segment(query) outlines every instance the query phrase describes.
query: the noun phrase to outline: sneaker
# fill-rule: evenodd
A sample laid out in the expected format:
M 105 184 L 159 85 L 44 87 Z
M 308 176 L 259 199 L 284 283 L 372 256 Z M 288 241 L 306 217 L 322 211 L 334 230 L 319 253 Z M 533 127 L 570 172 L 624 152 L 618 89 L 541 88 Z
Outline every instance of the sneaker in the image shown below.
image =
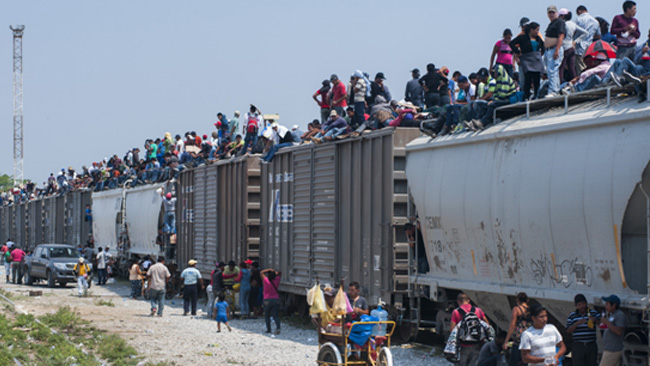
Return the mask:
M 622 81 L 626 80 L 624 79 L 623 78 L 612 74 L 611 80 L 612 80 L 617 87 L 622 87 Z
M 570 83 L 563 88 L 561 89 L 560 94 L 565 95 L 571 95 L 569 94 L 573 93 L 573 87 Z
M 642 83 L 642 80 L 627 71 L 624 71 L 623 74 L 624 79 L 628 82 L 633 84 L 638 85 Z
M 150 316 L 152 316 L 152 318 L 155 314 L 157 310 L 158 309 L 154 308 L 150 310 L 152 311 L 151 312 Z
M 465 128 L 471 131 L 477 131 L 477 128 L 474 124 L 474 120 L 469 120 L 471 121 L 464 122 L 464 124 Z
M 278 328 L 275 333 L 275 335 L 279 335 L 281 333 L 281 329 Z
M 556 93 L 550 92 L 543 98 L 552 98 L 560 96 Z
M 474 126 L 479 130 L 481 130 L 485 129 L 485 128 L 481 121 L 477 119 L 473 121 Z

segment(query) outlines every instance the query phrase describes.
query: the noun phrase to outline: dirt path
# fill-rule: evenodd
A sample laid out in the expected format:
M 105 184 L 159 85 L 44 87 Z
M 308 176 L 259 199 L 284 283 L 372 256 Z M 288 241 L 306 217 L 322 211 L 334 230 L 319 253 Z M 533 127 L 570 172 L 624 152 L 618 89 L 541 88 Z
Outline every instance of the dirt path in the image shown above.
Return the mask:
M 316 330 L 283 324 L 281 335 L 271 336 L 264 333 L 265 327 L 263 319 L 230 321 L 233 331 L 229 332 L 223 326 L 221 334 L 216 332 L 216 323 L 207 319 L 203 303 L 199 302 L 198 317 L 182 316 L 182 299 L 176 298 L 167 302 L 162 319 L 149 316 L 150 307 L 148 301 L 127 299 L 130 289 L 126 280 L 104 286 L 92 286 L 89 297 L 76 297 L 76 287 L 71 284 L 65 288 L 48 288 L 43 285 L 32 286 L 5 284 L 3 275 L 0 286 L 14 295 L 16 304 L 26 311 L 38 315 L 53 312 L 62 306 L 69 306 L 77 311 L 83 318 L 92 322 L 94 326 L 120 335 L 132 345 L 146 360 L 156 362 L 164 361 L 182 365 L 315 365 L 318 351 Z M 395 365 L 435 365 L 446 366 L 451 364 L 439 357 L 428 357 L 426 349 L 410 349 L 397 347 L 393 349 Z M 43 292 L 42 296 L 28 297 L 29 290 L 39 290 Z M 114 306 L 99 305 L 110 301 Z

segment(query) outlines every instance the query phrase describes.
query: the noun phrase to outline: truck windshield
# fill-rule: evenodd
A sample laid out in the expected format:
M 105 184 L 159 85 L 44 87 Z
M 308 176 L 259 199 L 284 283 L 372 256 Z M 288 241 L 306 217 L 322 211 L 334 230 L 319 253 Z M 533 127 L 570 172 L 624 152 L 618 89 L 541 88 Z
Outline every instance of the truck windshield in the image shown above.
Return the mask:
M 50 258 L 61 258 L 68 257 L 73 258 L 78 256 L 74 251 L 73 249 L 69 248 L 49 248 L 49 253 Z

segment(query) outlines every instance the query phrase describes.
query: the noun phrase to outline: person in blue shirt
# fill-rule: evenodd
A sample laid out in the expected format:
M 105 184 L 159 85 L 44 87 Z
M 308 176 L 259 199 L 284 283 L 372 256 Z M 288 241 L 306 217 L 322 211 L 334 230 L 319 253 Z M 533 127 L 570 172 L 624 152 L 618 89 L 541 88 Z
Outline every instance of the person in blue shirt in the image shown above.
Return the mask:
M 180 274 L 184 282 L 184 304 L 183 304 L 185 317 L 188 313 L 191 305 L 191 315 L 196 316 L 197 309 L 198 287 L 200 285 L 202 291 L 204 287 L 200 272 L 196 268 L 197 260 L 191 259 L 188 263 L 188 267 Z
M 226 294 L 222 293 L 218 295 L 218 300 L 215 304 L 215 311 L 213 311 L 213 317 L 216 318 L 218 328 L 217 332 L 221 332 L 221 323 L 225 324 L 229 331 L 233 331 L 229 325 L 228 320 L 228 312 L 229 308 L 228 303 L 225 299 L 225 295 Z

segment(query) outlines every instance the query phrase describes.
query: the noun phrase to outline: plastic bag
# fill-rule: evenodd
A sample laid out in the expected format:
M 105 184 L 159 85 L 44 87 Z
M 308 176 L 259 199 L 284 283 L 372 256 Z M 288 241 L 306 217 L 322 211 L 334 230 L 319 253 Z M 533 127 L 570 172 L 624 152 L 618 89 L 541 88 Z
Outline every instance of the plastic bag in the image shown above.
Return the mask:
M 335 297 L 334 302 L 332 308 L 336 315 L 344 315 L 353 311 L 351 307 L 347 295 L 343 290 L 343 287 L 341 286 L 338 291 Z
M 319 314 L 323 312 L 327 311 L 325 303 L 324 295 L 319 285 L 317 285 L 309 291 L 313 293 L 313 295 L 311 299 L 312 301 L 310 309 L 310 314 Z
M 310 307 L 311 306 L 313 305 L 313 301 L 314 295 L 316 291 L 316 288 L 319 288 L 319 286 L 317 283 L 315 286 L 310 289 L 307 290 L 307 295 L 306 297 L 307 303 Z

